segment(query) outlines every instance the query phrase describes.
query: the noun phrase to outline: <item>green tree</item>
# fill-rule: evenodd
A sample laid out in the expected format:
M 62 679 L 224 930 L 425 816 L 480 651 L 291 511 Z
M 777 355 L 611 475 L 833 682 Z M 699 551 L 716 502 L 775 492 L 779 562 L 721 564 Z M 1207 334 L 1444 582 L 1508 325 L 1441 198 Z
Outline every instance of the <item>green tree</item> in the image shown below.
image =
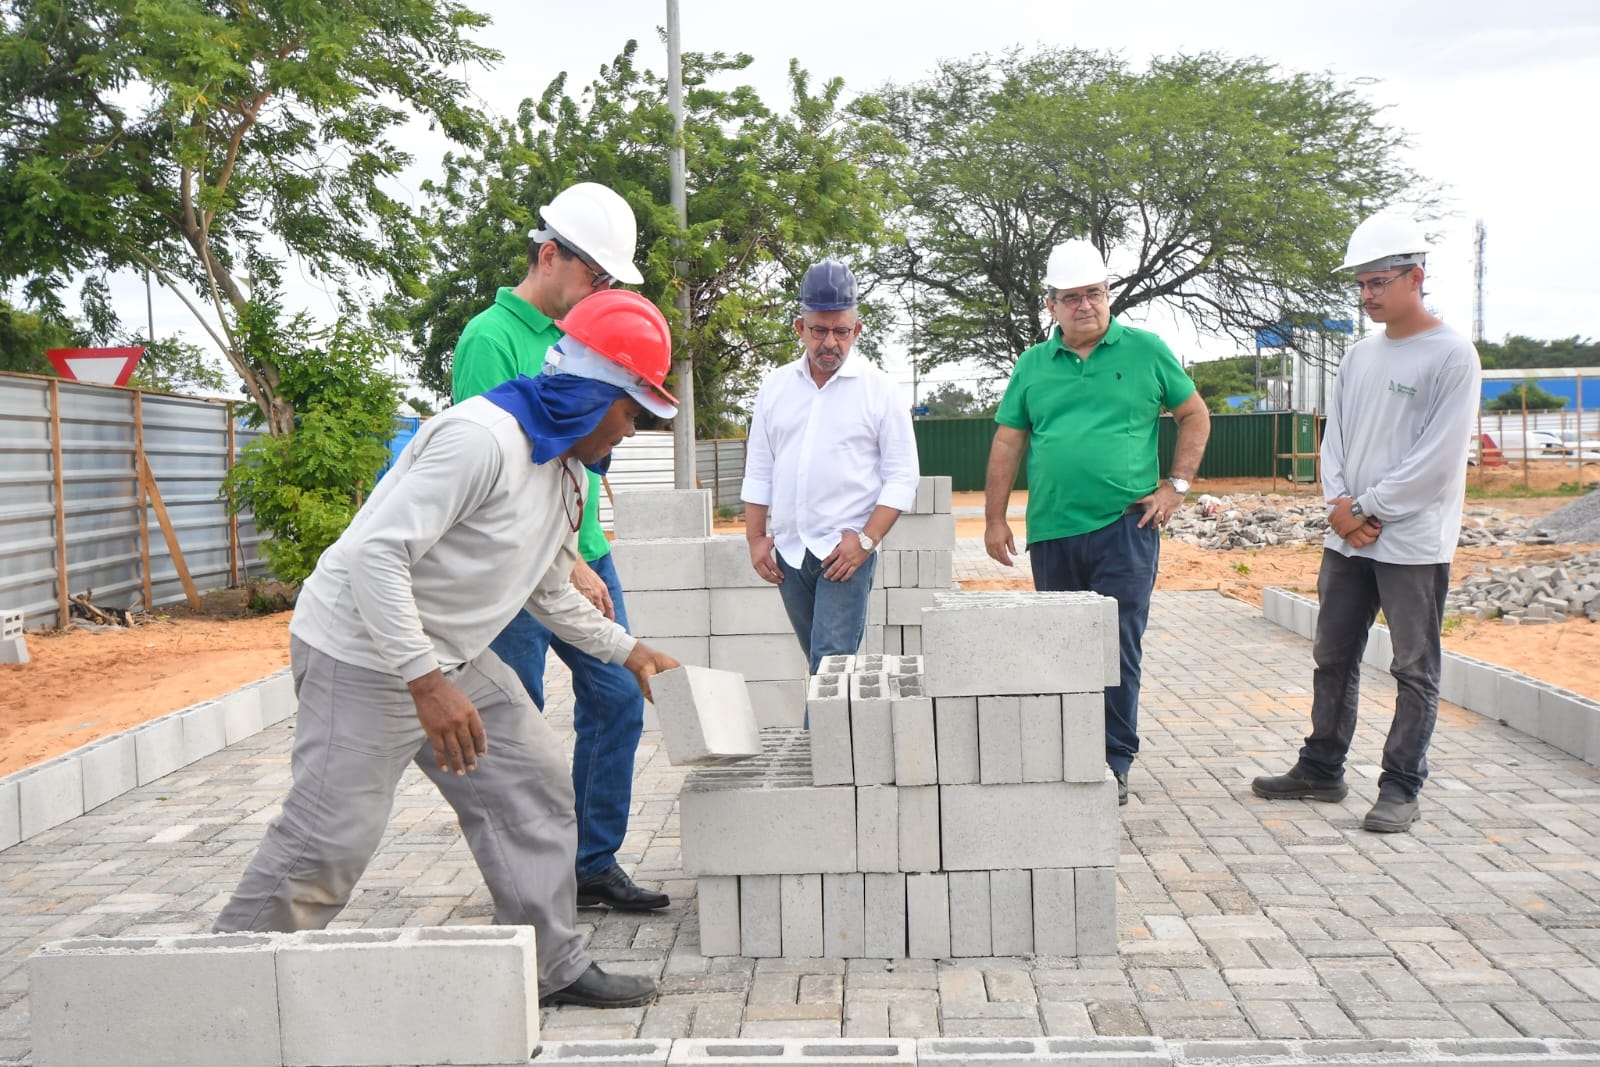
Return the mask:
M 1600 343 L 1576 336 L 1554 340 L 1539 340 L 1519 335 L 1510 335 L 1501 342 L 1482 342 L 1477 345 L 1484 369 L 1497 369 L 1591 367 L 1600 366 Z
M 963 417 L 992 415 L 998 407 L 998 400 L 979 395 L 955 383 L 943 383 L 926 394 L 920 402 L 928 408 L 928 417 Z
M 1561 410 L 1568 403 L 1567 399 L 1550 393 L 1539 386 L 1536 380 L 1528 379 L 1485 403 L 1486 412 L 1535 411 Z
M 922 319 L 915 355 L 923 368 L 968 359 L 1008 372 L 1018 353 L 1044 337 L 1042 276 L 1049 248 L 1067 238 L 1087 238 L 1110 256 L 1115 314 L 1161 299 L 1202 330 L 1249 343 L 1264 322 L 1316 320 L 1351 301 L 1334 270 L 1355 220 L 1403 195 L 1428 205 L 1435 193 L 1397 159 L 1403 135 L 1381 122 L 1378 108 L 1329 76 L 1285 73 L 1263 61 L 1207 54 L 1156 60 L 1137 71 L 1114 54 L 1046 49 L 942 62 L 927 81 L 886 88 L 857 104 L 861 113 L 882 121 L 910 151 L 878 161 L 902 190 L 905 206 L 895 218 L 909 238 L 877 264 L 883 278 L 916 294 Z
M 0 371 L 46 375 L 56 374 L 45 353 L 51 348 L 78 347 L 84 343 L 81 333 L 71 323 L 16 308 L 0 299 Z
M 473 143 L 481 127 L 455 71 L 498 56 L 463 36 L 487 20 L 453 0 L 298 0 L 290 4 L 233 0 L 13 0 L 0 10 L 0 287 L 19 282 L 30 306 L 59 316 L 61 291 L 77 276 L 87 276 L 86 309 L 111 271 L 145 269 L 179 296 L 239 376 L 272 434 L 289 434 L 297 421 L 272 350 L 250 347 L 248 322 L 277 306 L 278 267 L 290 259 L 352 300 L 351 283 L 375 276 L 401 285 L 421 263 L 423 251 L 411 209 L 386 186 L 410 159 L 390 141 L 390 132 L 416 115 L 458 142 Z
M 1254 396 L 1257 392 L 1257 359 L 1251 355 L 1193 363 L 1187 368 L 1208 408 L 1211 412 L 1225 412 L 1233 410 L 1226 399 L 1235 396 Z
M 749 66 L 751 56 L 693 52 L 683 55 L 688 206 L 688 232 L 680 231 L 670 204 L 669 147 L 674 137 L 664 78 L 637 64 L 637 43 L 632 41 L 576 98 L 568 93 L 565 73 L 551 82 L 539 99 L 524 101 L 514 119 L 496 123 L 477 154 L 446 157 L 443 182 L 430 185 L 429 230 L 436 256 L 421 292 L 392 307 L 392 320 L 411 330 L 423 386 L 447 394 L 451 354 L 465 322 L 492 302 L 498 287 L 517 283 L 526 272 L 527 236 L 538 210 L 565 186 L 584 179 L 609 185 L 629 201 L 639 222 L 642 290 L 674 320 L 675 339 L 693 361 L 697 428 L 709 434 L 728 421 L 763 369 L 797 351 L 791 324 L 799 274 L 825 251 L 849 258 L 879 239 L 890 188 L 884 175 L 865 166 L 866 159 L 892 157 L 894 148 L 878 125 L 854 121 L 839 108 L 843 84 L 835 78 L 814 91 L 807 73 L 791 63 L 789 110 L 775 113 L 750 86 L 716 87 Z M 680 283 L 689 288 L 688 322 L 679 322 L 673 299 Z M 675 278 L 674 261 L 682 262 L 682 283 Z

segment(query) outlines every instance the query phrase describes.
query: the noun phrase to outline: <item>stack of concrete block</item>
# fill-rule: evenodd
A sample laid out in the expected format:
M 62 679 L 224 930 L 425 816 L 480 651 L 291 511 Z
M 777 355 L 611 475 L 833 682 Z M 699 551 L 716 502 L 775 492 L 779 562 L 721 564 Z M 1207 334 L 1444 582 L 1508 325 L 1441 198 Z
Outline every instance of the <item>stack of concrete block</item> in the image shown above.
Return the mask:
M 809 686 L 810 731 L 765 731 L 763 755 L 737 768 L 702 768 L 691 773 L 680 795 L 680 833 L 684 873 L 699 877 L 701 951 L 707 955 L 889 957 L 1110 954 L 1115 952 L 1116 787 L 1104 763 L 1103 688 L 1117 683 L 1115 603 L 1092 594 L 945 594 L 923 613 L 927 656 L 829 656 Z
M 523 925 L 301 932 L 292 934 L 223 934 L 136 938 L 84 938 L 47 944 L 29 957 L 29 997 L 34 1067 L 79 1067 L 96 1063 L 126 1067 L 379 1067 L 391 1064 L 526 1064 L 540 1037 L 534 929 Z M 468 1027 L 438 1026 L 439 1018 L 473 1019 Z
M 755 574 L 743 535 L 711 536 L 710 491 L 623 491 L 616 496 L 616 541 L 611 552 L 625 594 L 630 632 L 687 665 L 705 666 L 743 674 L 761 727 L 799 727 L 805 716 L 807 666 L 776 587 Z M 861 652 L 915 653 L 921 646 L 920 614 L 936 593 L 952 587 L 954 530 L 949 477 L 922 478 L 914 510 L 902 515 L 880 549 Z
M 0 664 L 30 662 L 24 634 L 24 617 L 22 611 L 7 609 L 0 609 Z

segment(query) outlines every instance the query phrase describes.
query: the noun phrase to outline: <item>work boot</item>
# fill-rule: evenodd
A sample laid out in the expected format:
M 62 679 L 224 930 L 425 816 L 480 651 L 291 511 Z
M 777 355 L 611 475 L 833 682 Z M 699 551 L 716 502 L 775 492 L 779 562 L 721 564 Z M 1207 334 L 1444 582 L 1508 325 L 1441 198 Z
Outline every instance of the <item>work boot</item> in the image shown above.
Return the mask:
M 667 907 L 671 901 L 667 894 L 639 888 L 617 863 L 604 870 L 577 883 L 577 906 L 589 907 L 605 904 L 616 910 L 629 911 L 649 911 Z
M 1408 799 L 1380 795 L 1377 801 L 1363 819 L 1362 826 L 1366 831 L 1381 833 L 1394 833 L 1408 831 L 1411 826 L 1419 817 L 1419 802 L 1416 798 Z
M 1336 779 L 1315 779 L 1306 776 L 1297 764 L 1285 774 L 1276 776 L 1257 776 L 1252 783 L 1252 790 L 1255 795 L 1266 799 L 1306 799 L 1327 802 L 1340 802 L 1348 795 L 1348 787 L 1341 777 Z
M 598 1008 L 616 1008 L 638 1006 L 652 1002 L 657 994 L 657 987 L 654 979 L 648 977 L 607 973 L 594 961 L 577 980 L 565 987 L 542 996 L 540 1006 L 571 1005 Z

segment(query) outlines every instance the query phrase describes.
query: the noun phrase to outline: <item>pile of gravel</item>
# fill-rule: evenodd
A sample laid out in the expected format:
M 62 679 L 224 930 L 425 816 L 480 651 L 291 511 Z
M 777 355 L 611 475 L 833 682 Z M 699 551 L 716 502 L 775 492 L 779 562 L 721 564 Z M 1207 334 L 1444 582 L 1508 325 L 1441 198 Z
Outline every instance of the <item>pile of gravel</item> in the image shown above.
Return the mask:
M 1312 497 L 1302 503 L 1275 497 L 1244 496 L 1236 497 L 1202 497 L 1182 508 L 1170 521 L 1167 529 L 1173 539 L 1210 550 L 1249 549 L 1285 544 L 1322 543 L 1328 532 L 1325 503 Z M 1526 542 L 1528 531 L 1526 518 L 1486 508 L 1473 508 L 1465 512 L 1458 544 L 1465 547 L 1512 546 Z
M 1564 544 L 1600 542 L 1600 492 L 1590 492 L 1531 524 L 1530 531 L 1540 542 Z
M 1447 597 L 1446 614 L 1470 615 L 1482 619 L 1502 618 L 1508 623 L 1530 625 L 1563 621 L 1573 615 L 1584 615 L 1591 621 L 1600 621 L 1600 552 L 1591 552 L 1548 564 L 1489 568 L 1470 575 L 1460 587 L 1451 590 Z

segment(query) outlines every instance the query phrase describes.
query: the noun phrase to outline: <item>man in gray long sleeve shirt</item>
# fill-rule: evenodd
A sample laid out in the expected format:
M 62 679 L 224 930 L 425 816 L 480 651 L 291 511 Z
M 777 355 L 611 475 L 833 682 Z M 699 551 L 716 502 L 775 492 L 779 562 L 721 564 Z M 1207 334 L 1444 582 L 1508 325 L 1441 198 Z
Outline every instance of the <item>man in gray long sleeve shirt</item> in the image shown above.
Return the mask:
M 1471 341 L 1433 316 L 1422 302 L 1426 245 L 1421 229 L 1408 218 L 1380 215 L 1367 220 L 1352 235 L 1344 268 L 1355 273 L 1365 312 L 1386 331 L 1353 346 L 1340 367 L 1321 450 L 1321 480 L 1331 511 L 1318 587 L 1320 606 L 1315 637 L 1312 730 L 1288 774 L 1255 778 L 1252 791 L 1263 798 L 1341 801 L 1349 792 L 1342 775 L 1357 721 L 1360 667 L 1369 629 L 1381 608 L 1394 643 L 1391 673 L 1398 683 L 1395 711 L 1384 749 L 1378 799 L 1362 822 L 1372 832 L 1406 832 L 1419 816 L 1418 796 L 1428 773 L 1427 752 L 1436 720 L 1441 659 L 1440 635 L 1450 567 L 1458 540 L 1466 480 L 1465 452 L 1480 394 L 1481 363 Z
M 323 928 L 342 910 L 382 838 L 401 773 L 414 761 L 455 809 L 464 835 L 494 900 L 496 922 L 534 925 L 542 1001 L 596 1007 L 635 1006 L 655 998 L 653 979 L 604 972 L 585 951 L 576 923 L 574 792 L 564 752 L 515 674 L 488 648 L 492 638 L 524 607 L 576 648 L 631 670 L 647 697 L 649 677 L 679 664 L 631 637 L 570 585 L 587 468 L 598 469 L 644 408 L 670 418 L 676 403 L 661 387 L 670 364 L 670 333 L 661 313 L 635 292 L 596 293 L 601 310 L 584 321 L 614 328 L 616 360 L 583 342 L 575 319 L 539 378 L 521 377 L 454 407 L 425 425 L 304 584 L 290 628 L 292 670 L 299 702 L 290 793 L 215 926 L 220 931 Z

